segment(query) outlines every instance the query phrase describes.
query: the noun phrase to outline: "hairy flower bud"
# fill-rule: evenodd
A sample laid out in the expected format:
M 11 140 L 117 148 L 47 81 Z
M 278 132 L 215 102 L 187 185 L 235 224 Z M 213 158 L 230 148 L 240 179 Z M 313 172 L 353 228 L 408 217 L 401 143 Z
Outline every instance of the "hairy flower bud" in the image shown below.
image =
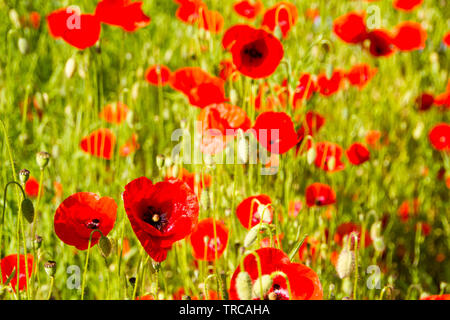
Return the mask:
M 338 274 L 338 276 L 342 279 L 348 277 L 353 272 L 355 265 L 355 256 L 354 252 L 344 248 L 339 255 L 336 266 L 336 270 Z
M 252 281 L 249 274 L 247 272 L 243 271 L 237 275 L 236 282 L 236 284 L 237 294 L 240 300 L 251 300 L 252 298 Z
M 21 208 L 23 217 L 30 223 L 32 223 L 34 219 L 34 213 L 35 213 L 33 204 L 31 200 L 27 198 L 25 198 L 21 203 Z
M 112 245 L 110 239 L 104 236 L 101 236 L 98 243 L 100 250 L 101 254 L 106 258 L 109 256 L 112 250 Z
M 262 296 L 264 297 L 268 292 L 272 286 L 273 282 L 272 276 L 268 275 L 262 275 L 262 277 L 261 278 L 256 280 L 253 285 L 253 291 L 252 289 L 253 294 L 253 298 L 257 298 Z

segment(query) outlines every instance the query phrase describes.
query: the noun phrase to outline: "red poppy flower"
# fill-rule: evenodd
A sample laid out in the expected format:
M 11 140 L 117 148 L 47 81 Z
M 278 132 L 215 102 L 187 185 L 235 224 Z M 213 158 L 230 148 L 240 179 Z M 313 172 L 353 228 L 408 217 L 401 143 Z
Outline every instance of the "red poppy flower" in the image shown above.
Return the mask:
M 25 192 L 28 196 L 33 198 L 38 196 L 39 190 L 39 183 L 37 179 L 31 176 L 30 177 L 26 183 L 25 184 L 24 190 Z
M 150 22 L 151 19 L 143 13 L 142 8 L 143 2 L 139 1 L 135 2 L 131 2 L 131 0 L 102 0 L 97 5 L 95 14 L 99 19 L 102 22 L 109 25 L 118 26 L 128 32 L 133 32 L 140 28 L 147 26 Z
M 133 133 L 130 139 L 127 141 L 120 147 L 119 152 L 120 156 L 125 157 L 133 153 L 140 148 L 140 145 L 137 140 L 138 138 L 137 134 Z
M 219 77 L 225 81 L 229 79 L 233 81 L 237 81 L 239 77 L 239 72 L 238 72 L 236 67 L 231 60 L 224 60 L 220 62 L 219 69 Z
M 107 105 L 103 109 L 99 114 L 99 117 L 107 122 L 114 124 L 121 124 L 124 120 L 125 122 L 129 110 L 128 106 L 121 102 L 117 102 L 117 103 Z
M 447 47 L 450 47 L 450 31 L 448 32 L 444 35 L 443 42 Z
M 295 90 L 293 98 L 293 104 L 294 108 L 297 108 L 301 106 L 304 100 L 309 100 L 312 96 L 313 94 L 316 90 L 316 85 L 312 78 L 312 76 L 308 73 L 303 73 L 300 77 L 299 81 Z
M 365 12 L 351 12 L 339 17 L 334 21 L 333 26 L 333 30 L 336 35 L 343 41 L 347 43 L 354 44 L 360 43 L 365 40 L 367 35 L 367 31 L 365 23 Z
M 376 130 L 371 130 L 367 132 L 365 139 L 365 141 L 368 145 L 372 146 L 376 146 L 380 140 L 382 134 L 380 131 Z
M 93 230 L 98 229 L 106 236 L 113 228 L 116 220 L 117 210 L 117 205 L 113 198 L 107 197 L 100 198 L 97 194 L 88 192 L 80 192 L 72 195 L 65 199 L 59 206 L 56 211 L 54 218 L 54 224 L 55 232 L 59 239 L 68 245 L 74 246 L 80 250 L 84 250 L 88 248 L 90 236 Z M 91 246 L 97 244 L 102 235 L 96 231 L 92 236 Z
M 100 21 L 96 16 L 88 14 L 81 14 L 73 9 L 71 8 L 65 8 L 54 11 L 46 17 L 51 36 L 57 39 L 61 38 L 69 44 L 81 50 L 83 50 L 94 45 L 99 40 L 101 28 Z
M 2 277 L 2 283 L 6 283 L 7 279 L 10 277 L 13 272 L 15 272 L 15 274 L 10 281 L 9 284 L 13 289 L 16 293 L 17 285 L 18 280 L 19 292 L 27 288 L 27 278 L 30 280 L 33 269 L 33 256 L 29 253 L 26 258 L 25 255 L 20 255 L 18 260 L 17 254 L 13 254 L 5 257 L 0 261 L 0 266 Z M 19 259 L 19 266 L 16 265 Z M 26 272 L 28 268 L 28 275 Z M 27 263 L 27 266 L 24 264 Z
M 320 168 L 328 172 L 335 172 L 343 170 L 345 168 L 345 164 L 341 161 L 341 157 L 343 152 L 342 148 L 338 145 L 330 142 L 320 142 L 316 144 L 316 154 L 315 163 L 316 167 Z
M 152 66 L 147 69 L 145 77 L 146 77 L 146 81 L 151 84 L 157 86 L 162 86 L 166 85 L 169 81 L 170 80 L 171 72 L 169 68 L 165 66 L 161 65 L 156 65 Z
M 423 0 L 394 0 L 393 5 L 395 9 L 405 11 L 411 11 L 415 9 L 422 4 Z
M 260 14 L 263 9 L 263 4 L 260 0 L 252 1 L 246 0 L 236 2 L 233 6 L 234 11 L 239 15 L 250 20 L 254 19 Z
M 229 99 L 225 98 L 224 81 L 221 79 L 213 76 L 198 67 L 185 67 L 178 70 L 171 74 L 170 84 L 172 88 L 185 94 L 188 98 L 190 103 L 194 106 L 202 108 L 212 104 L 225 102 Z
M 80 143 L 80 146 L 83 151 L 94 156 L 105 159 L 110 160 L 114 154 L 114 150 L 116 139 L 114 133 L 110 130 L 105 128 L 101 128 L 93 132 L 89 135 L 83 138 Z
M 307 257 L 310 257 L 313 261 L 318 257 L 319 249 L 319 241 L 311 237 L 306 237 L 303 243 L 300 247 L 298 253 L 298 254 L 300 261 L 305 261 Z
M 314 22 L 318 19 L 320 18 L 320 11 L 318 9 L 312 8 L 308 8 L 305 13 L 306 18 Z
M 367 34 L 367 38 L 370 42 L 369 51 L 373 56 L 378 57 L 387 57 L 391 55 L 395 52 L 395 48 L 394 41 L 391 35 L 387 30 L 381 29 L 375 29 Z
M 217 129 L 221 131 L 224 135 L 234 135 L 237 129 L 241 129 L 245 132 L 249 129 L 251 125 L 251 121 L 244 110 L 240 107 L 225 103 L 219 104 L 213 104 L 201 110 L 198 119 L 202 122 L 204 131 L 211 129 Z
M 154 300 L 154 299 L 153 295 L 143 295 L 145 296 L 136 297 L 136 300 Z
M 34 11 L 32 12 L 31 12 L 29 16 L 29 20 L 31 24 L 31 25 L 34 29 L 38 29 L 40 25 L 41 17 L 39 13 Z
M 222 42 L 224 48 L 231 51 L 233 62 L 236 67 L 242 74 L 255 79 L 264 78 L 269 76 L 274 73 L 283 57 L 284 53 L 283 47 L 280 41 L 273 35 L 262 29 L 256 29 L 247 25 L 235 25 L 225 32 Z
M 370 152 L 365 146 L 360 143 L 354 143 L 346 150 L 346 154 L 349 161 L 354 165 L 358 165 L 362 164 L 370 159 Z
M 432 295 L 419 299 L 422 300 L 450 300 L 450 294 L 443 294 L 439 295 Z
M 285 112 L 272 112 L 270 111 L 260 114 L 257 118 L 252 131 L 261 145 L 270 152 L 277 154 L 283 154 L 287 152 L 298 143 L 298 137 L 291 119 Z
M 323 116 L 316 112 L 312 111 L 308 111 L 305 116 L 303 123 L 299 130 L 297 132 L 299 143 L 300 144 L 307 135 L 314 136 L 322 127 L 325 123 L 325 119 Z
M 336 203 L 336 194 L 329 185 L 320 183 L 313 183 L 306 188 L 306 202 L 309 207 L 330 205 Z
M 331 76 L 332 77 L 328 79 L 327 75 L 324 73 L 318 75 L 317 80 L 317 89 L 316 89 L 321 95 L 326 96 L 330 96 L 338 92 L 341 87 L 342 81 L 344 79 L 345 73 L 341 70 L 337 69 L 339 70 L 334 70 Z
M 334 238 L 335 243 L 339 245 L 339 246 L 343 246 L 343 241 L 345 237 L 345 236 L 349 236 L 352 232 L 354 232 L 358 234 L 358 239 L 359 245 L 362 241 L 361 236 L 361 226 L 358 225 L 352 222 L 348 222 L 340 225 L 337 228 Z M 370 246 L 372 242 L 372 241 L 368 232 L 366 230 L 364 238 L 365 246 L 366 247 Z M 353 249 L 354 239 L 351 240 L 352 246 Z
M 145 177 L 141 177 L 132 181 L 126 185 L 123 197 L 125 210 L 133 230 L 141 244 L 153 260 L 160 262 L 165 260 L 168 252 L 176 241 L 183 239 L 191 233 L 197 224 L 199 210 L 199 206 L 197 197 L 190 187 L 185 183 L 180 180 L 172 179 L 154 184 L 151 180 Z
M 420 23 L 416 22 L 406 21 L 400 24 L 396 27 L 396 31 L 393 40 L 394 45 L 401 51 L 410 51 L 424 49 L 425 47 L 425 42 L 427 38 L 427 32 L 423 28 Z
M 415 225 L 416 231 L 420 229 L 421 233 L 426 237 L 427 236 L 431 233 L 432 228 L 428 223 L 421 221 L 423 222 L 418 223 Z
M 436 96 L 434 100 L 434 104 L 439 107 L 442 107 L 446 109 L 450 109 L 450 91 L 448 88 L 447 91 L 443 93 Z
M 271 206 L 271 200 L 269 196 L 262 194 L 256 196 L 252 196 L 245 199 L 237 206 L 236 211 L 237 216 L 240 222 L 246 229 L 250 229 L 262 221 L 266 223 L 272 223 L 273 215 L 273 210 Z
M 201 11 L 207 10 L 206 4 L 201 0 L 173 0 L 180 5 L 176 12 L 176 17 L 181 21 L 188 24 L 193 24 L 197 22 L 201 15 Z
M 324 297 L 320 281 L 316 273 L 310 268 L 298 263 L 291 263 L 288 256 L 281 250 L 273 248 L 262 248 L 255 251 L 259 258 L 261 269 L 261 274 L 259 273 L 257 260 L 253 254 L 248 255 L 243 259 L 244 271 L 248 273 L 254 287 L 259 284 L 259 276 L 269 275 L 274 277 L 272 285 L 268 291 L 264 293 L 264 299 L 269 299 L 269 295 L 277 300 L 320 300 Z M 232 276 L 230 287 L 230 300 L 236 300 L 240 299 L 236 282 L 238 274 L 242 271 L 239 265 Z M 281 272 L 285 274 L 289 280 L 292 296 L 289 295 L 286 279 L 281 275 L 273 274 L 276 272 Z M 257 296 L 253 291 L 253 300 L 259 300 L 261 296 Z
M 450 125 L 446 123 L 441 123 L 436 125 L 432 128 L 432 129 L 429 134 L 429 139 L 431 143 L 436 150 L 443 151 L 450 151 Z
M 373 77 L 374 77 L 378 70 L 377 68 L 371 68 L 370 65 L 364 63 L 362 64 L 354 65 L 348 73 L 347 71 L 346 77 L 349 81 L 351 85 L 358 87 L 360 90 L 364 88 Z
M 413 199 L 412 201 L 406 200 L 401 204 L 398 210 L 398 214 L 403 222 L 409 221 L 408 220 L 412 212 L 416 216 L 419 212 L 419 206 L 420 204 L 418 199 Z
M 297 9 L 295 5 L 289 2 L 281 1 L 276 4 L 265 12 L 262 23 L 262 25 L 268 28 L 272 33 L 278 25 L 282 33 L 283 38 L 287 37 L 288 33 L 291 29 L 296 23 L 298 19 L 298 13 Z
M 193 255 L 195 259 L 200 260 L 213 261 L 221 257 L 227 246 L 229 235 L 228 229 L 224 223 L 220 221 L 215 221 L 210 217 L 199 222 L 196 228 L 192 233 L 190 237 L 190 242 L 193 249 Z
M 432 94 L 426 93 L 424 93 L 416 99 L 416 103 L 418 107 L 419 111 L 426 111 L 430 109 L 433 106 L 435 98 L 434 98 Z
M 294 218 L 298 216 L 303 207 L 303 205 L 302 201 L 291 201 L 289 202 L 288 215 L 293 218 Z
M 282 233 L 278 235 L 278 238 L 275 234 L 272 238 L 272 240 L 268 237 L 261 239 L 260 247 L 263 248 L 271 247 L 276 248 L 281 248 L 282 242 L 281 244 L 283 237 L 284 239 L 284 233 L 283 235 Z
M 206 30 L 212 33 L 219 33 L 222 31 L 224 24 L 224 19 L 222 15 L 217 11 L 213 11 L 208 9 L 201 11 L 201 19 L 199 19 L 199 28 Z
M 173 168 L 169 169 L 165 179 L 168 180 L 172 178 L 176 178 L 184 182 L 200 197 L 203 187 L 207 188 L 211 186 L 212 181 L 212 177 L 207 174 L 199 175 L 201 174 L 191 173 L 183 167 L 179 172 L 177 177 L 173 174 Z

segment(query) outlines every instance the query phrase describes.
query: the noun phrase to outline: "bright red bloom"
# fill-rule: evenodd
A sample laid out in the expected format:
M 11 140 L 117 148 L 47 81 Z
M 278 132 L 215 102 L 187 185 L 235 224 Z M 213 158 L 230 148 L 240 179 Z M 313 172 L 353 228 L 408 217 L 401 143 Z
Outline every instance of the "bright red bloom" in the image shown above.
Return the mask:
M 435 98 L 434 98 L 432 94 L 426 93 L 424 93 L 416 99 L 416 103 L 418 107 L 419 111 L 426 111 L 430 109 L 433 106 Z
M 39 183 L 37 179 L 31 176 L 30 177 L 26 183 L 25 184 L 24 190 L 25 192 L 28 196 L 33 198 L 38 196 L 39 190 Z
M 212 104 L 225 102 L 228 100 L 225 96 L 224 81 L 207 73 L 207 72 L 198 67 L 184 67 L 172 73 L 170 83 L 172 88 L 185 94 L 188 98 L 190 103 L 194 106 L 202 108 Z
M 27 278 L 30 279 L 32 274 L 33 266 L 33 256 L 29 253 L 26 258 L 25 255 L 20 255 L 18 260 L 17 254 L 13 254 L 5 257 L 0 261 L 0 266 L 2 277 L 2 283 L 6 283 L 7 280 L 15 270 L 15 274 L 12 278 L 9 284 L 13 289 L 16 293 L 17 285 L 17 281 L 19 288 L 19 292 L 27 288 Z M 19 266 L 16 265 L 19 259 Z M 28 268 L 28 275 L 26 272 Z
M 373 56 L 378 57 L 387 57 L 391 55 L 395 52 L 395 47 L 393 38 L 391 34 L 387 30 L 381 29 L 377 29 L 368 33 L 367 38 L 370 42 L 369 51 Z
M 198 199 L 194 192 L 187 184 L 177 179 L 172 179 L 154 184 L 151 180 L 145 177 L 141 177 L 132 181 L 126 185 L 123 197 L 125 210 L 133 230 L 141 244 L 153 260 L 160 262 L 165 260 L 168 252 L 175 242 L 185 238 L 193 231 L 197 224 L 199 209 Z
M 347 71 L 346 77 L 349 81 L 351 85 L 358 87 L 360 90 L 364 88 L 367 84 L 374 76 L 377 73 L 378 69 L 376 68 L 371 68 L 370 65 L 364 63 L 362 64 L 354 65 L 348 73 Z
M 268 28 L 272 33 L 278 25 L 282 33 L 284 39 L 287 37 L 288 33 L 291 29 L 296 23 L 298 19 L 298 12 L 296 6 L 293 4 L 285 1 L 281 1 L 276 4 L 265 12 L 262 23 L 262 25 Z
M 333 30 L 336 35 L 342 40 L 347 43 L 354 44 L 360 43 L 365 40 L 367 35 L 367 31 L 365 23 L 365 12 L 351 12 L 339 17 L 334 21 L 333 26 Z
M 238 72 L 236 67 L 231 60 L 224 60 L 220 62 L 219 69 L 219 77 L 225 81 L 229 79 L 233 81 L 237 81 L 239 77 L 239 72 Z
M 373 147 L 377 145 L 379 142 L 382 134 L 380 131 L 376 130 L 371 130 L 369 131 L 368 131 L 365 138 L 365 142 L 369 145 Z
M 439 107 L 442 107 L 446 109 L 450 109 L 450 91 L 447 87 L 447 91 L 436 96 L 434 100 L 434 104 Z M 449 83 L 450 85 L 450 82 Z
M 110 160 L 114 154 L 114 150 L 116 139 L 114 133 L 110 130 L 105 128 L 101 128 L 93 132 L 89 135 L 83 138 L 80 143 L 80 146 L 83 151 L 94 156 L 105 159 Z
M 429 139 L 431 143 L 436 150 L 443 151 L 450 151 L 450 125 L 446 123 L 441 123 L 436 125 L 432 128 L 432 129 L 429 134 Z
M 227 30 L 223 38 L 222 43 L 224 48 L 231 51 L 233 62 L 237 69 L 243 74 L 254 79 L 265 78 L 273 74 L 277 68 L 284 54 L 284 50 L 280 41 L 273 35 L 262 29 L 256 29 L 247 25 L 235 25 Z
M 140 28 L 147 26 L 150 23 L 151 19 L 143 13 L 142 8 L 143 2 L 139 1 L 135 2 L 131 2 L 131 0 L 102 0 L 97 5 L 95 14 L 99 19 L 103 23 L 115 26 L 118 26 L 128 32 L 133 32 Z
M 346 150 L 346 154 L 349 161 L 354 165 L 358 165 L 362 164 L 370 159 L 370 152 L 365 146 L 360 143 L 354 143 Z
M 153 85 L 158 86 L 162 86 L 167 84 L 170 80 L 171 72 L 169 68 L 165 66 L 161 65 L 156 65 L 152 66 L 147 69 L 145 77 L 147 82 Z
M 32 11 L 29 16 L 29 20 L 31 24 L 31 25 L 34 29 L 38 29 L 40 25 L 41 17 L 39 13 L 35 11 Z
M 423 0 L 394 0 L 393 5 L 395 9 L 405 11 L 411 11 L 415 9 L 422 4 Z
M 328 172 L 335 172 L 343 170 L 345 168 L 345 164 L 341 161 L 341 157 L 343 152 L 342 148 L 338 145 L 334 143 L 328 142 L 320 142 L 316 144 L 316 156 L 315 163 L 316 167 L 320 168 Z
M 211 218 L 209 218 L 199 221 L 196 229 L 192 233 L 190 237 L 190 242 L 193 249 L 193 255 L 195 259 L 200 260 L 213 261 L 221 257 L 227 246 L 229 235 L 228 229 L 224 223 L 220 221 L 215 221 Z
M 243 0 L 234 4 L 233 7 L 234 11 L 239 15 L 250 20 L 254 19 L 260 14 L 263 9 L 263 4 L 261 0 L 251 1 L 247 0 Z
M 419 299 L 422 300 L 450 300 L 450 294 L 443 294 L 439 295 L 432 295 Z
M 318 257 L 319 249 L 319 241 L 311 237 L 306 237 L 303 243 L 299 249 L 298 254 L 300 261 L 305 261 L 307 257 L 310 257 L 313 261 Z
M 203 187 L 207 188 L 211 186 L 212 181 L 212 177 L 207 174 L 203 174 L 203 177 L 199 174 L 194 173 L 190 173 L 189 171 L 183 168 L 179 172 L 177 177 L 173 174 L 173 169 L 169 169 L 167 174 L 165 180 L 168 180 L 172 178 L 178 178 L 184 182 L 200 197 Z
M 273 282 L 271 287 L 268 291 L 264 293 L 264 299 L 268 299 L 269 294 L 274 295 L 277 300 L 321 300 L 324 296 L 319 278 L 315 272 L 310 268 L 298 263 L 291 263 L 288 256 L 281 250 L 273 248 L 262 248 L 254 251 L 259 257 L 261 268 L 261 276 L 266 275 L 273 276 Z M 257 260 L 253 254 L 249 254 L 243 259 L 244 271 L 248 273 L 254 286 L 258 285 L 259 281 L 259 273 Z M 230 291 L 230 300 L 240 300 L 236 281 L 238 274 L 242 271 L 239 265 L 233 275 L 231 280 Z M 292 296 L 290 296 L 285 278 L 281 275 L 274 275 L 277 271 L 285 274 L 289 280 Z M 255 296 L 251 297 L 255 300 L 259 300 L 260 296 Z
M 300 77 L 299 81 L 295 90 L 293 98 L 293 103 L 294 109 L 297 108 L 301 106 L 304 100 L 309 100 L 312 96 L 313 94 L 316 90 L 316 85 L 312 78 L 312 76 L 308 73 L 303 73 Z
M 309 207 L 330 205 L 336 203 L 336 194 L 329 185 L 320 183 L 313 183 L 306 188 L 306 202 Z
M 407 200 L 404 201 L 400 206 L 398 210 L 398 214 L 403 222 L 409 221 L 408 220 L 412 212 L 414 215 L 418 215 L 419 211 L 419 206 L 420 204 L 418 199 L 416 198 L 411 201 Z
M 125 157 L 133 153 L 140 148 L 140 144 L 138 142 L 138 138 L 137 134 L 133 133 L 130 139 L 127 141 L 120 147 L 119 152 L 120 156 Z
M 317 9 L 312 8 L 308 8 L 305 13 L 306 18 L 314 22 L 318 19 L 320 18 L 320 11 Z
M 56 211 L 54 218 L 54 226 L 55 232 L 59 239 L 68 245 L 74 246 L 80 250 L 84 250 L 88 248 L 90 236 L 93 230 L 98 229 L 106 236 L 113 228 L 116 220 L 117 210 L 117 205 L 113 198 L 107 197 L 100 198 L 97 194 L 88 192 L 80 192 L 72 195 L 65 199 L 59 206 Z M 100 232 L 95 232 L 92 236 L 91 247 L 98 243 L 101 236 Z
M 88 14 L 81 14 L 77 12 L 71 7 L 57 10 L 47 16 L 47 22 L 51 36 L 57 39 L 61 38 L 69 44 L 81 50 L 83 50 L 94 45 L 99 40 L 101 28 L 100 21 L 96 16 Z
M 427 223 L 422 221 L 422 222 L 417 223 L 415 226 L 416 231 L 420 230 L 419 229 L 420 227 L 421 234 L 425 236 L 425 237 L 429 235 L 431 233 L 432 227 Z
M 240 222 L 245 228 L 250 229 L 262 221 L 266 223 L 272 223 L 273 215 L 273 210 L 271 206 L 272 201 L 271 201 L 270 197 L 264 194 L 260 194 L 262 195 L 252 196 L 245 199 L 237 206 L 236 211 L 237 216 Z
M 447 47 L 450 47 L 450 31 L 448 32 L 444 35 L 443 42 Z
M 224 19 L 222 15 L 217 11 L 214 11 L 206 9 L 201 11 L 201 19 L 199 19 L 199 28 L 206 30 L 212 33 L 219 33 L 222 31 L 224 24 Z
M 330 79 L 328 79 L 327 75 L 324 73 L 318 75 L 317 80 L 317 88 L 316 90 L 322 95 L 327 97 L 332 95 L 338 92 L 341 87 L 342 81 L 344 79 L 345 73 L 341 70 L 335 70 L 332 74 Z
M 99 117 L 107 122 L 114 124 L 121 124 L 124 120 L 125 122 L 129 110 L 128 106 L 121 102 L 117 102 L 117 103 L 106 105 L 99 114 Z
M 143 295 L 145 296 L 136 297 L 136 300 L 155 300 L 153 296 L 154 295 Z
M 416 22 L 406 21 L 400 24 L 396 27 L 396 31 L 393 40 L 394 45 L 401 51 L 410 51 L 424 49 L 425 47 L 425 42 L 427 38 L 427 32 L 423 28 L 420 23 Z
M 257 118 L 252 131 L 261 145 L 270 152 L 277 154 L 283 154 L 287 152 L 298 143 L 299 140 L 291 118 L 284 112 L 272 112 L 270 111 L 260 114 Z
M 352 222 L 347 222 L 338 226 L 335 233 L 334 238 L 335 243 L 339 245 L 339 246 L 343 246 L 343 241 L 345 237 L 345 236 L 349 236 L 352 232 L 357 233 L 359 245 L 362 241 L 361 236 L 361 226 L 358 225 Z M 372 242 L 370 235 L 367 230 L 366 230 L 364 238 L 365 246 L 366 247 L 368 247 Z M 352 249 L 354 244 L 354 239 L 351 240 L 352 245 Z
M 201 15 L 203 11 L 207 10 L 206 4 L 201 0 L 173 0 L 180 5 L 176 12 L 176 17 L 181 21 L 188 24 L 193 24 L 197 22 Z
M 299 143 L 300 144 L 306 136 L 311 135 L 309 136 L 314 136 L 322 127 L 325 123 L 325 119 L 323 116 L 316 112 L 312 111 L 308 111 L 306 114 L 301 127 L 300 128 L 297 132 Z

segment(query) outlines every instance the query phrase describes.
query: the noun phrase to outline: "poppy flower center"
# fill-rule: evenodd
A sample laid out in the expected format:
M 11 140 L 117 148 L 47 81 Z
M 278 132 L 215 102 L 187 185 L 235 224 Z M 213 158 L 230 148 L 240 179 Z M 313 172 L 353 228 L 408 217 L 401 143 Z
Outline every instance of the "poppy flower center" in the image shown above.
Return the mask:
M 263 39 L 261 39 L 250 43 L 244 46 L 242 51 L 241 52 L 241 58 L 243 62 L 243 64 L 247 65 L 256 66 L 254 67 L 261 65 L 263 62 L 268 50 L 267 46 Z
M 166 214 L 162 212 L 159 208 L 154 208 L 156 207 L 149 206 L 143 215 L 142 220 L 151 225 L 160 231 L 162 230 L 167 223 L 167 221 Z
M 100 220 L 96 219 L 93 219 L 87 222 L 86 223 L 86 227 L 90 229 L 98 229 L 100 225 Z

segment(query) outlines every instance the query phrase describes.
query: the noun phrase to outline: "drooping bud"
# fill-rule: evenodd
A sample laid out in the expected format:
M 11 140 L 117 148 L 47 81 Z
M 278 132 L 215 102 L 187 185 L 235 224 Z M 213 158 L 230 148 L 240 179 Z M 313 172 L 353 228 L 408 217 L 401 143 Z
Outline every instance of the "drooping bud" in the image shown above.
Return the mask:
M 240 300 L 251 300 L 252 298 L 252 281 L 249 274 L 245 271 L 241 271 L 237 276 L 236 281 L 236 286 L 237 294 Z
M 54 276 L 56 272 L 57 263 L 54 261 L 48 260 L 44 265 L 45 272 L 46 272 L 48 276 L 53 277 L 55 277 Z
M 251 228 L 247 234 L 244 240 L 244 247 L 248 248 L 249 247 L 255 242 L 258 236 L 259 232 L 267 229 L 268 227 L 269 226 L 265 223 L 260 223 Z
M 327 162 L 327 166 L 330 171 L 333 171 L 335 169 L 336 165 L 336 158 L 333 156 L 331 156 Z
M 355 256 L 354 252 L 349 250 L 346 248 L 344 248 L 339 255 L 336 266 L 336 270 L 338 274 L 338 276 L 342 279 L 348 277 L 353 272 L 355 265 Z
M 374 239 L 373 238 L 373 243 L 374 249 L 378 252 L 383 252 L 385 249 L 385 245 L 384 241 L 382 237 L 378 237 Z
M 313 147 L 309 149 L 306 154 L 307 161 L 309 165 L 313 164 L 317 156 L 317 153 L 314 147 Z
M 64 71 L 66 78 L 71 79 L 76 69 L 76 62 L 74 58 L 72 57 L 68 59 L 65 65 Z
M 24 55 L 28 53 L 29 49 L 28 41 L 24 38 L 23 39 L 22 37 L 18 39 L 18 47 L 20 52 Z
M 108 237 L 102 236 L 101 236 L 98 243 L 102 256 L 106 258 L 110 255 L 112 250 L 112 246 L 111 242 Z
M 37 163 L 41 170 L 43 170 L 48 164 L 50 158 L 50 154 L 44 151 L 42 151 L 37 153 L 36 158 Z
M 19 181 L 23 184 L 25 184 L 28 180 L 30 176 L 30 171 L 26 169 L 23 169 L 19 171 Z
M 370 236 L 372 240 L 373 240 L 380 237 L 381 236 L 381 232 L 382 224 L 380 221 L 376 221 L 378 222 L 373 223 L 370 229 Z
M 157 155 L 156 160 L 156 164 L 159 169 L 161 169 L 163 167 L 164 163 L 164 155 Z
M 19 29 L 21 27 L 20 18 L 18 13 L 15 9 L 11 9 L 9 12 L 9 17 L 11 21 L 15 28 Z
M 253 293 L 253 297 L 256 298 L 263 296 L 264 297 L 268 292 L 272 286 L 273 282 L 272 276 L 268 275 L 262 275 L 262 277 L 254 282 L 252 291 Z
M 33 204 L 31 200 L 27 198 L 25 198 L 21 203 L 21 207 L 22 213 L 26 220 L 30 223 L 32 223 L 34 219 L 34 213 L 35 213 Z

